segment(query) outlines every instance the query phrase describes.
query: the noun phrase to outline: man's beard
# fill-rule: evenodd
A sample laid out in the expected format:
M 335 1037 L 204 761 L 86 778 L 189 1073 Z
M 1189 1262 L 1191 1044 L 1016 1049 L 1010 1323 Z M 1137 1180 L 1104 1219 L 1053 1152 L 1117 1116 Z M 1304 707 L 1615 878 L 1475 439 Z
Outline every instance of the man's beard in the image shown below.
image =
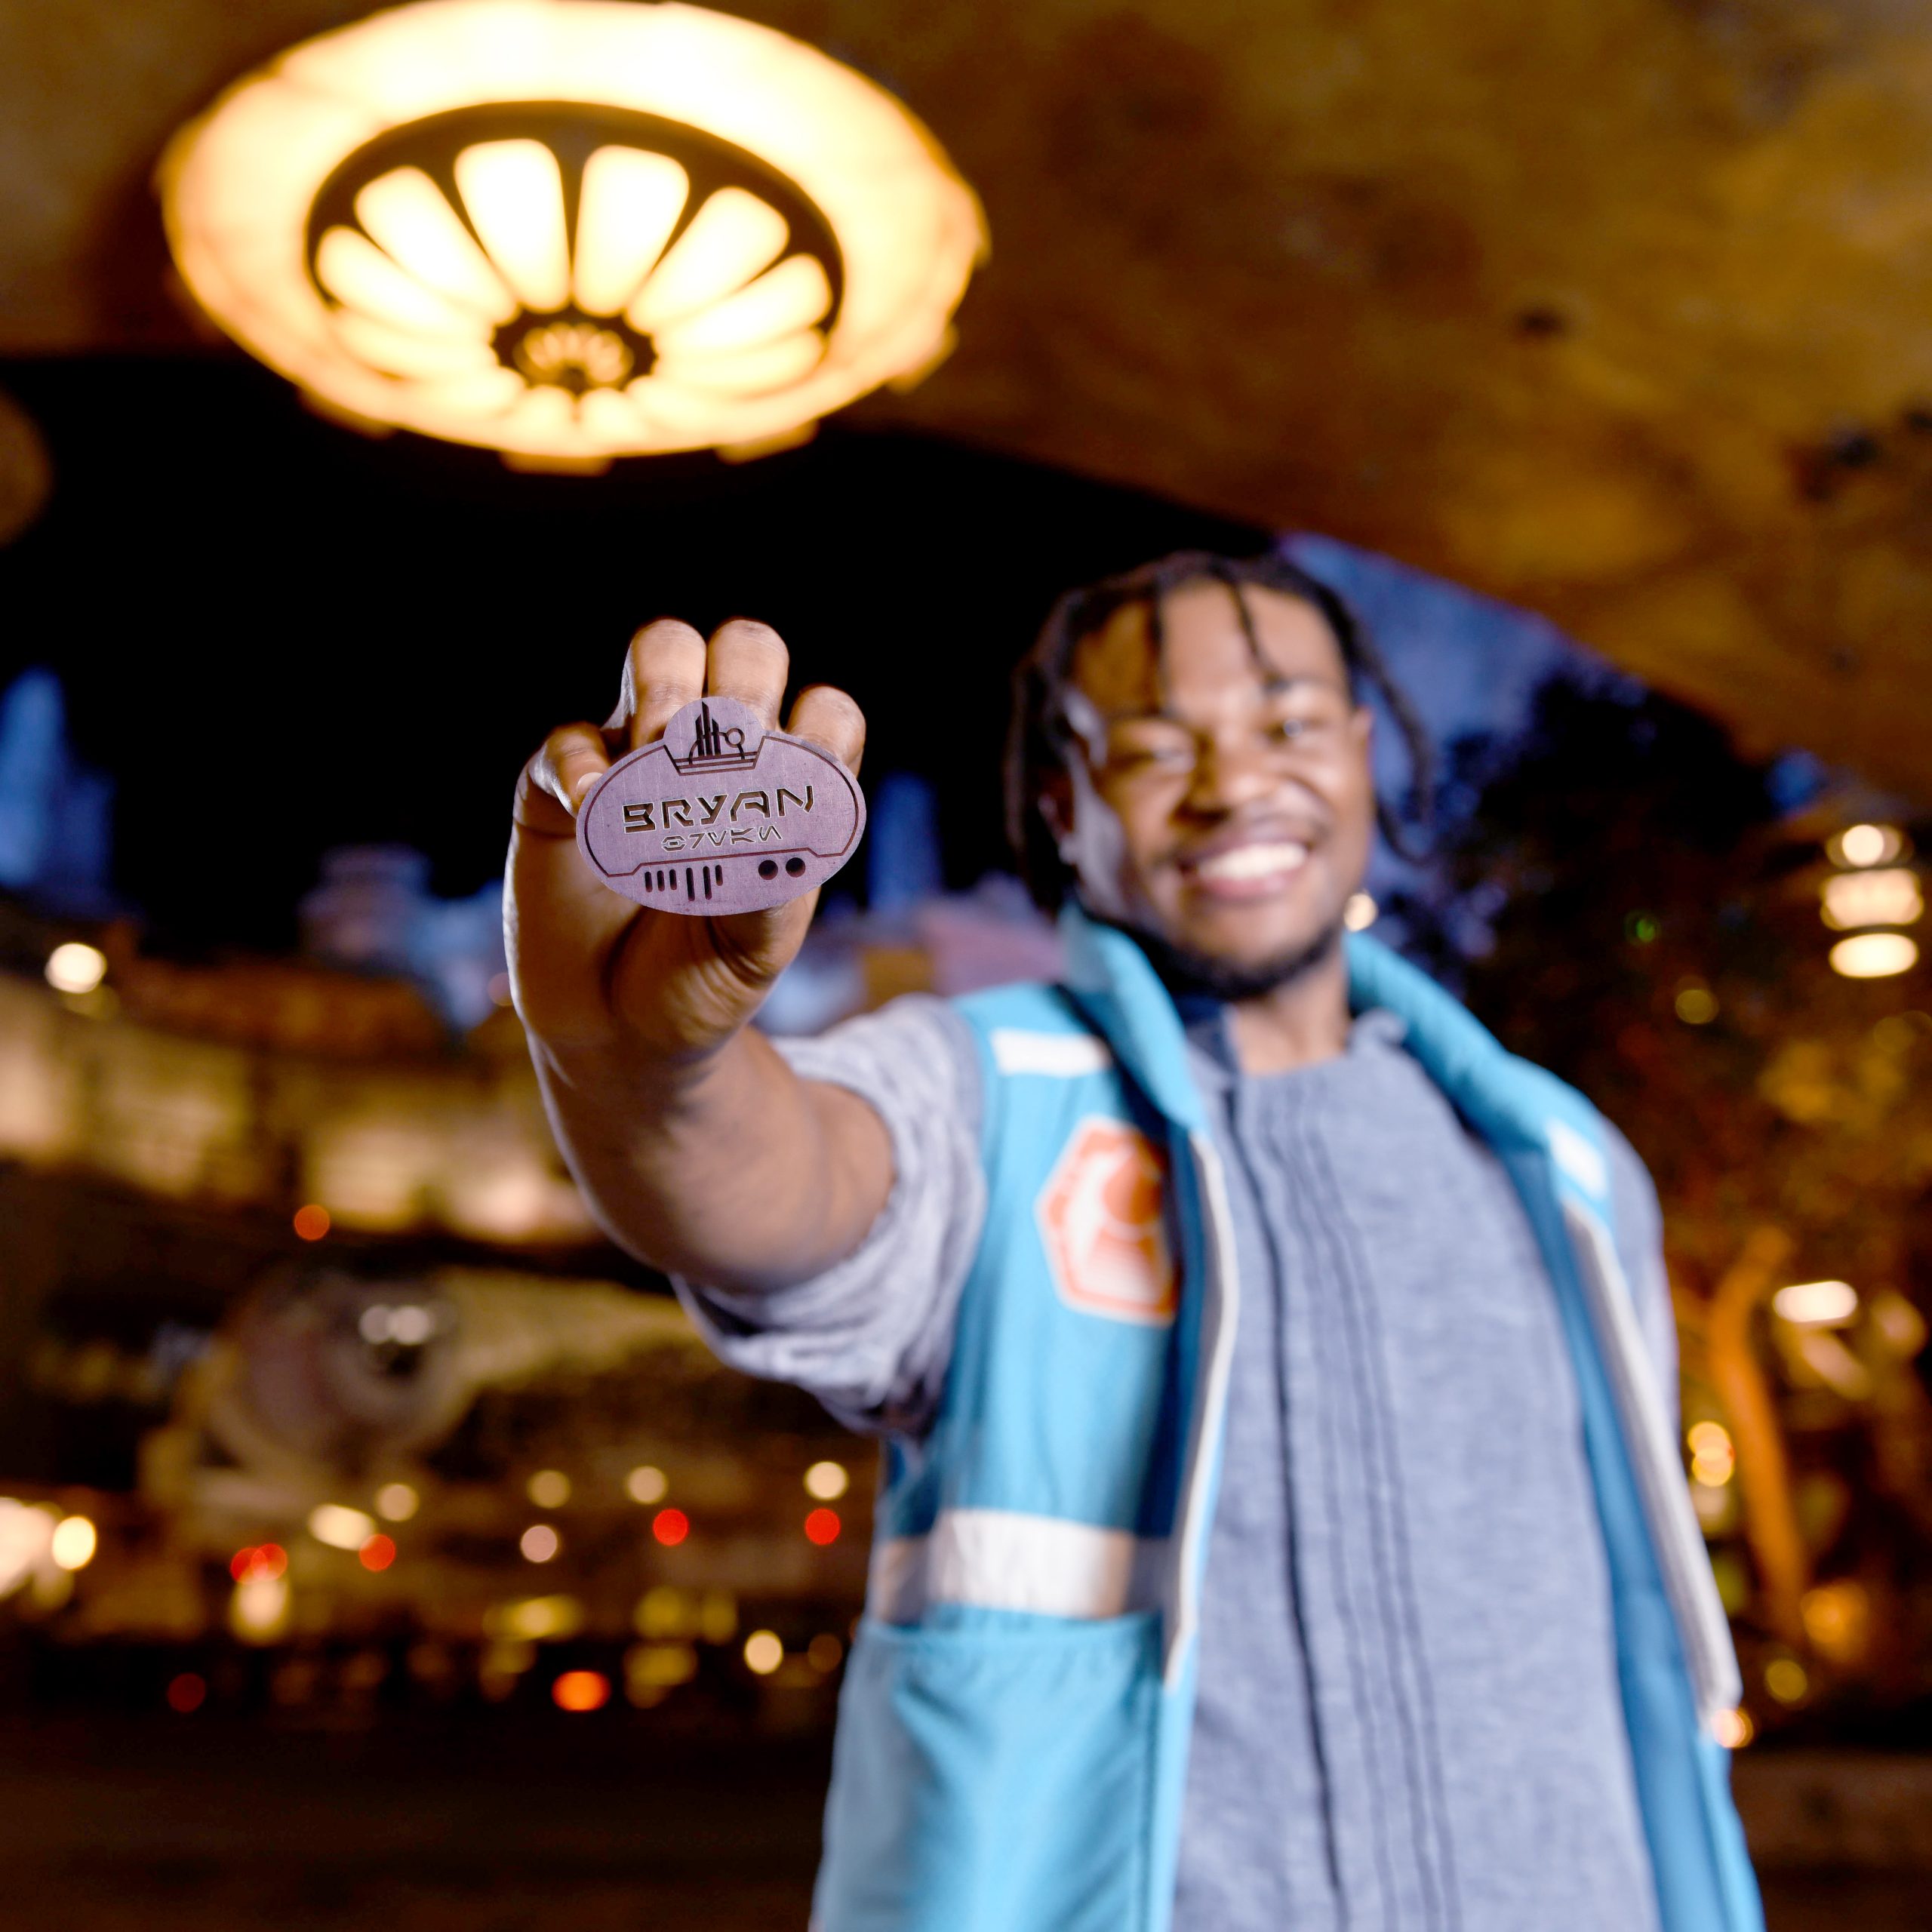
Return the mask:
M 1179 945 L 1158 934 L 1123 921 L 1113 921 L 1140 946 L 1168 990 L 1177 998 L 1202 997 L 1235 1005 L 1265 997 L 1293 983 L 1333 957 L 1341 941 L 1345 926 L 1339 918 L 1305 943 L 1252 964 L 1229 960 Z

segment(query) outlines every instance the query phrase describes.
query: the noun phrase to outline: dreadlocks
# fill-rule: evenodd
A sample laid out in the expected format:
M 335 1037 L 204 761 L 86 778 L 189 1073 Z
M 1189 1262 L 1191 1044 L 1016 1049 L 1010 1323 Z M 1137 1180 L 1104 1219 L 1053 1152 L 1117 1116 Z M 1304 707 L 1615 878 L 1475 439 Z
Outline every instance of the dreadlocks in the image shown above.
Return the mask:
M 1149 638 L 1157 656 L 1163 648 L 1164 600 L 1185 586 L 1204 581 L 1226 586 L 1257 665 L 1266 666 L 1244 588 L 1265 589 L 1306 601 L 1319 611 L 1336 639 L 1356 703 L 1379 696 L 1401 731 L 1409 757 L 1411 779 L 1403 814 L 1378 798 L 1377 823 L 1389 844 L 1405 857 L 1417 857 L 1408 826 L 1426 823 L 1433 767 L 1433 751 L 1414 706 L 1392 676 L 1372 638 L 1340 595 L 1284 556 L 1271 552 L 1244 559 L 1201 551 L 1183 551 L 1064 594 L 1056 603 L 1035 646 L 1017 669 L 1004 770 L 1008 833 L 1029 891 L 1039 905 L 1053 912 L 1066 896 L 1072 875 L 1038 808 L 1048 786 L 1078 753 L 1081 738 L 1067 708 L 1078 646 L 1127 605 L 1145 607 Z

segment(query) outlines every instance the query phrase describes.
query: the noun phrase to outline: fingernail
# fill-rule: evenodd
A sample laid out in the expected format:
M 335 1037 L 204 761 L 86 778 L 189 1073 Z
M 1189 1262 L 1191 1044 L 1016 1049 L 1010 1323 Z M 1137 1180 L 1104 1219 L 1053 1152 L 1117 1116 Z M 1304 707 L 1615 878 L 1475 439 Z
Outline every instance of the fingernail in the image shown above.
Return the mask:
M 573 811 L 580 810 L 586 798 L 602 774 L 594 771 L 584 774 L 571 786 Z

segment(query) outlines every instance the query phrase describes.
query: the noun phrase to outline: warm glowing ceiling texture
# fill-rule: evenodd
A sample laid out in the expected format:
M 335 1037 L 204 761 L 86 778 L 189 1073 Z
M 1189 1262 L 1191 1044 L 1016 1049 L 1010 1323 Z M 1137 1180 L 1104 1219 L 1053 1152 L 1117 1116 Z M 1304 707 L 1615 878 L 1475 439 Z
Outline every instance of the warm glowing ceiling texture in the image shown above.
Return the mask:
M 1128 8 L 1062 0 L 764 0 L 740 10 L 825 47 L 893 88 L 931 127 L 986 202 L 994 251 L 961 312 L 959 352 L 918 392 L 862 408 L 1266 521 L 1327 528 L 1549 613 L 1629 667 L 1727 717 L 1749 746 L 1800 741 L 1924 797 L 1932 791 L 1932 11 L 1914 0 L 1149 0 Z M 163 257 L 144 177 L 171 128 L 235 74 L 293 40 L 366 10 L 311 1 L 15 0 L 0 26 L 0 349 L 130 346 L 183 340 L 159 288 Z

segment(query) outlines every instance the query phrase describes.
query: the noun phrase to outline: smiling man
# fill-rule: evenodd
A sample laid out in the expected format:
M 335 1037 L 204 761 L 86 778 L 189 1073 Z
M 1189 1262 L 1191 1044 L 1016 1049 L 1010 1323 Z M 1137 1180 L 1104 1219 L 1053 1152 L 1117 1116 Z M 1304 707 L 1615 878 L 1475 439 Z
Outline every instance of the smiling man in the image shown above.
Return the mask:
M 788 667 L 771 631 L 737 622 L 709 641 L 669 622 L 638 634 L 613 724 L 556 731 L 525 774 L 510 860 L 515 988 L 561 1144 L 614 1235 L 669 1271 L 718 1352 L 751 1372 L 798 1381 L 887 1444 L 868 1612 L 848 1661 L 816 1915 L 824 1932 L 1752 1932 L 1762 1924 L 1712 1728 L 1737 1696 L 1734 1664 L 1675 1459 L 1670 1324 L 1654 1197 L 1635 1155 L 1580 1097 L 1509 1056 L 1429 981 L 1343 923 L 1372 841 L 1371 686 L 1415 734 L 1368 641 L 1333 594 L 1285 562 L 1184 555 L 1065 598 L 1019 677 L 1008 777 L 1012 834 L 1031 888 L 1063 918 L 1068 980 L 946 1001 L 908 998 L 814 1041 L 775 1046 L 746 1023 L 801 940 L 811 906 L 710 922 L 643 912 L 604 891 L 577 859 L 570 811 L 610 758 L 707 689 L 777 715 Z M 851 700 L 820 687 L 801 696 L 789 724 L 857 766 L 863 725 Z

